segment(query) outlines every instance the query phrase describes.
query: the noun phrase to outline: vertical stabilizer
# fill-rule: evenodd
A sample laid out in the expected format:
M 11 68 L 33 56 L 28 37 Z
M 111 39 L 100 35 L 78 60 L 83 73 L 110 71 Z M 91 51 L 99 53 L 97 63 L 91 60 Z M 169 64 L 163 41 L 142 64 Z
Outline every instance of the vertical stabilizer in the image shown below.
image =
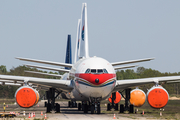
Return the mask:
M 72 60 L 71 49 L 71 35 L 68 35 L 67 43 L 66 54 L 65 63 L 67 63 L 72 64 Z M 71 69 L 66 67 L 65 67 L 65 69 Z
M 76 41 L 75 52 L 75 56 L 74 63 L 76 63 L 76 62 L 79 58 L 80 42 L 81 33 L 80 35 L 81 27 L 81 19 L 78 20 L 77 33 Z
M 81 36 L 80 51 L 80 56 L 78 57 L 82 58 L 83 57 L 88 58 L 89 57 L 88 44 L 88 33 L 87 18 L 87 4 L 85 3 L 83 3 L 82 6 L 81 21 Z

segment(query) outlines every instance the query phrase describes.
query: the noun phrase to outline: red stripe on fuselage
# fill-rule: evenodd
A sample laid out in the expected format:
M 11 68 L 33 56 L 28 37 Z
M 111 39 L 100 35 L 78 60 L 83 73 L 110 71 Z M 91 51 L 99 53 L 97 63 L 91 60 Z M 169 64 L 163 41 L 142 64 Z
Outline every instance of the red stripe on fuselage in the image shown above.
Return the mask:
M 107 81 L 108 80 L 112 79 L 112 78 L 116 77 L 116 74 L 106 74 L 108 73 L 100 74 L 95 74 L 87 73 L 84 73 L 80 74 L 76 74 L 75 76 L 88 81 L 89 82 L 95 85 L 99 85 Z M 99 82 L 97 83 L 96 84 L 95 79 L 99 79 Z

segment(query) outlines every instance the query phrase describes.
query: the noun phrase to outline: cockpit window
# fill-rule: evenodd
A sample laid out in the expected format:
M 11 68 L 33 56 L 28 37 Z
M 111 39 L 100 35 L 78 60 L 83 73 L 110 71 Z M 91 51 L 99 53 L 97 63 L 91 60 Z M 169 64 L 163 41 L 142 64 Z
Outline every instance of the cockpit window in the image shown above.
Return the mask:
M 106 69 L 88 69 L 84 72 L 86 73 L 99 74 L 108 73 Z
M 103 69 L 104 74 L 105 73 L 108 73 L 106 69 Z
M 98 69 L 97 72 L 98 74 L 102 74 L 103 72 L 103 70 L 102 69 Z
M 85 73 L 90 73 L 90 69 L 87 69 Z
M 96 74 L 96 69 L 91 69 L 91 73 Z

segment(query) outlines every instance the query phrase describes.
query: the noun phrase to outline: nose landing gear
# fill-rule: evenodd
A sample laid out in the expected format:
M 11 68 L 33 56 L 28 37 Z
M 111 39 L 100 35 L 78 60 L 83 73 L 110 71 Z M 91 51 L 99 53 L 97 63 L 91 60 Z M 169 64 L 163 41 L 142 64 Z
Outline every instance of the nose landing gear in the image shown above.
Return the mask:
M 81 104 L 79 108 L 79 104 L 78 107 L 78 111 L 79 109 L 80 111 L 82 106 L 82 109 L 84 112 L 84 113 L 88 113 L 88 111 L 91 111 L 91 114 L 95 114 L 93 113 L 100 114 L 101 113 L 100 102 L 100 100 L 96 98 L 91 98 L 90 101 L 82 101 L 82 105 Z

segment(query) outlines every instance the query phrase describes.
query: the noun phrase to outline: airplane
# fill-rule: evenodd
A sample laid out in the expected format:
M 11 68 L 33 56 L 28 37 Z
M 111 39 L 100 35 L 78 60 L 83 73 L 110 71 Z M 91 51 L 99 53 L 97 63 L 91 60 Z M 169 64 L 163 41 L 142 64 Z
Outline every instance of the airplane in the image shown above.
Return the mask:
M 87 4 L 83 2 L 82 6 L 81 19 L 78 20 L 76 43 L 75 56 L 74 63 L 72 63 L 71 54 L 71 48 L 70 41 L 68 40 L 66 55 L 66 62 L 64 63 L 42 60 L 32 59 L 28 58 L 16 57 L 20 60 L 32 62 L 52 65 L 65 68 L 59 68 L 49 67 L 34 65 L 26 65 L 26 66 L 57 71 L 62 72 L 65 74 L 57 76 L 62 78 L 60 79 L 50 79 L 31 77 L 20 76 L 6 75 L 0 75 L 0 82 L 3 84 L 13 85 L 17 85 L 21 86 L 17 90 L 15 94 L 16 101 L 19 106 L 24 108 L 28 108 L 33 106 L 37 104 L 39 100 L 39 95 L 38 90 L 41 89 L 46 90 L 46 96 L 49 102 L 45 102 L 45 106 L 47 107 L 46 112 L 49 112 L 53 110 L 60 113 L 60 105 L 54 102 L 58 95 L 62 95 L 62 98 L 70 100 L 68 103 L 68 107 L 78 107 L 78 110 L 83 110 L 84 113 L 88 113 L 89 109 L 92 114 L 96 113 L 99 114 L 101 113 L 100 101 L 104 100 L 109 98 L 110 103 L 107 106 L 107 110 L 111 110 L 113 108 L 118 111 L 118 103 L 123 96 L 125 99 L 125 104 L 120 104 L 120 113 L 123 113 L 125 111 L 129 111 L 129 113 L 134 113 L 134 106 L 139 107 L 143 105 L 146 99 L 150 106 L 154 108 L 160 108 L 164 107 L 167 103 L 169 98 L 169 93 L 158 83 L 161 82 L 177 81 L 180 80 L 180 76 L 157 77 L 137 79 L 121 80 L 116 80 L 116 70 L 121 69 L 134 67 L 138 66 L 136 65 L 120 66 L 122 65 L 143 62 L 152 60 L 155 58 L 149 58 L 133 60 L 116 62 L 111 63 L 104 59 L 100 57 L 95 56 L 91 57 L 89 55 L 88 43 L 87 8 Z M 151 83 L 155 84 L 148 91 L 146 95 L 143 91 L 137 88 L 132 90 L 133 87 L 144 85 Z M 38 72 L 26 71 L 35 74 L 43 74 Z M 121 91 L 125 91 L 125 96 L 123 95 Z M 77 105 L 76 101 L 82 101 Z M 69 35 L 68 39 L 71 39 Z

